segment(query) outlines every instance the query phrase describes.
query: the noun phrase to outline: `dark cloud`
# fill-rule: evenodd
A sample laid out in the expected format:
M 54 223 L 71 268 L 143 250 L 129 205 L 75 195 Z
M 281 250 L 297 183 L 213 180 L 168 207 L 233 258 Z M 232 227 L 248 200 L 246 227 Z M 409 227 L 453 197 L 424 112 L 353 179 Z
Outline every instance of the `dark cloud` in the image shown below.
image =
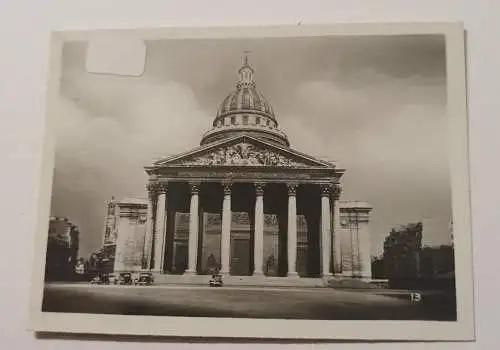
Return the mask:
M 67 43 L 64 49 L 62 82 L 52 214 L 71 217 L 82 227 L 82 255 L 100 246 L 106 200 L 113 195 L 117 197 L 144 196 L 146 177 L 142 167 L 160 156 L 181 152 L 198 145 L 201 136 L 210 126 L 219 104 L 234 87 L 244 51 L 251 50 L 250 59 L 255 69 L 258 89 L 268 97 L 277 113 L 281 128 L 287 133 L 293 148 L 335 161 L 347 170 L 344 179 L 344 198 L 370 201 L 374 208 L 371 225 L 373 253 L 379 252 L 381 242 L 391 227 L 411 221 L 424 220 L 424 241 L 429 244 L 447 243 L 449 239 L 448 224 L 451 216 L 448 168 L 446 153 L 446 92 L 444 39 L 440 36 L 385 36 L 381 37 L 327 37 L 254 40 L 179 40 L 147 42 L 147 63 L 144 76 L 137 78 L 114 77 L 88 74 L 85 70 L 86 43 Z

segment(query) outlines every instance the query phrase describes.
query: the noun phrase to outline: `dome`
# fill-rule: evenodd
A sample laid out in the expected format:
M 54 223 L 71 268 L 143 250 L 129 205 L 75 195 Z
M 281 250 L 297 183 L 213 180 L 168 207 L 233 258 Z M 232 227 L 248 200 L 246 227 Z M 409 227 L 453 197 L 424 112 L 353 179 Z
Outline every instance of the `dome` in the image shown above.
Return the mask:
M 272 107 L 264 95 L 256 90 L 256 86 L 253 76 L 254 72 L 253 68 L 249 65 L 247 56 L 243 65 L 239 70 L 240 78 L 236 85 L 236 90 L 230 93 L 223 101 L 220 105 L 215 118 L 212 124 L 212 129 L 207 132 L 202 138 L 201 145 L 217 141 L 243 133 L 247 134 L 284 146 L 289 146 L 289 142 L 285 133 L 279 130 L 276 116 Z
M 224 100 L 220 106 L 215 121 L 226 116 L 234 114 L 245 113 L 259 114 L 274 120 L 276 120 L 273 109 L 265 97 L 254 88 L 244 87 L 231 93 L 224 99 Z

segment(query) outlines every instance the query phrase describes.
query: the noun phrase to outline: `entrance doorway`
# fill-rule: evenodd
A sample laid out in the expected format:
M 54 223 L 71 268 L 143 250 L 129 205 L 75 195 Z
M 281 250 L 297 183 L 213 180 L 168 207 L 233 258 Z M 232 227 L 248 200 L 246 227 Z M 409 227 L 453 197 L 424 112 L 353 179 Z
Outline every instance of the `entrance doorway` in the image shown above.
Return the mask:
M 172 272 L 176 274 L 183 274 L 187 268 L 188 262 L 188 246 L 187 242 L 176 242 L 174 249 L 174 263 L 173 270 Z
M 250 275 L 250 240 L 245 238 L 241 239 L 231 239 L 231 257 L 230 274 L 236 276 L 246 276 Z

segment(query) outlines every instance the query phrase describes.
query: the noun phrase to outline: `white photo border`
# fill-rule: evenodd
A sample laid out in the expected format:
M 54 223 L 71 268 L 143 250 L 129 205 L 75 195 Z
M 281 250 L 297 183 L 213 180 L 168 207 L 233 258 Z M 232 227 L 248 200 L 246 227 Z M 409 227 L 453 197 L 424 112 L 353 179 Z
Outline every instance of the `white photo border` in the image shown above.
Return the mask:
M 381 23 L 367 24 L 286 25 L 274 26 L 191 28 L 171 27 L 147 29 L 72 31 L 53 32 L 51 36 L 50 61 L 42 170 L 39 194 L 32 281 L 29 330 L 40 332 L 187 337 L 333 340 L 450 341 L 471 341 L 475 339 L 474 315 L 473 275 L 468 148 L 468 128 L 466 94 L 465 43 L 465 33 L 462 23 Z M 447 101 L 450 175 L 452 194 L 457 310 L 457 322 L 423 321 L 395 321 L 377 320 L 373 321 L 248 319 L 244 318 L 211 318 L 83 314 L 42 312 L 41 308 L 44 288 L 44 275 L 48 226 L 53 175 L 55 142 L 53 124 L 57 113 L 62 47 L 66 41 L 83 41 L 109 34 L 144 39 L 229 38 L 250 38 L 326 36 L 423 35 L 444 35 L 446 42 Z

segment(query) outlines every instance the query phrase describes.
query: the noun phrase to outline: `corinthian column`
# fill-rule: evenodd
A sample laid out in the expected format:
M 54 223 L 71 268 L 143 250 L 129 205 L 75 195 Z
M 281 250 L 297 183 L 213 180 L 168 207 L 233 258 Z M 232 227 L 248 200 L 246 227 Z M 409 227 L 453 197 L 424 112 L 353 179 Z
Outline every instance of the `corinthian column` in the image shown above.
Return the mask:
M 157 272 L 163 272 L 164 252 L 164 246 L 166 230 L 166 206 L 167 192 L 168 188 L 166 183 L 158 184 L 158 196 L 156 218 L 156 229 L 154 247 L 154 270 Z
M 143 268 L 148 269 L 152 269 L 152 254 L 154 230 L 154 222 L 155 218 L 154 211 L 156 196 L 156 185 L 151 182 L 147 185 L 148 195 L 147 214 L 146 229 L 144 249 L 144 253 L 145 265 Z
M 294 277 L 298 276 L 296 268 L 297 242 L 297 224 L 296 211 L 297 213 L 296 204 L 296 194 L 297 184 L 288 184 L 288 237 L 288 277 Z
M 331 189 L 330 185 L 321 185 L 321 232 L 322 270 L 322 276 L 326 276 L 331 275 L 330 271 L 331 253 L 331 228 L 330 205 L 330 193 Z
M 332 189 L 333 211 L 334 215 L 333 224 L 333 248 L 334 270 L 334 274 L 339 276 L 342 272 L 342 259 L 340 231 L 341 230 L 340 219 L 340 209 L 339 200 L 341 193 L 342 189 L 340 184 L 336 183 Z
M 199 191 L 200 183 L 190 183 L 191 198 L 190 203 L 189 229 L 188 250 L 188 270 L 185 271 L 186 274 L 196 274 L 197 270 L 198 237 L 199 233 Z
M 223 186 L 224 192 L 223 203 L 222 220 L 221 243 L 221 267 L 220 274 L 228 274 L 230 270 L 230 243 L 231 221 L 231 184 L 226 182 Z
M 254 270 L 253 275 L 256 276 L 263 275 L 263 260 L 264 238 L 264 206 L 263 202 L 264 188 L 264 184 L 256 183 L 255 186 L 256 195 L 255 210 L 255 220 L 254 253 Z

